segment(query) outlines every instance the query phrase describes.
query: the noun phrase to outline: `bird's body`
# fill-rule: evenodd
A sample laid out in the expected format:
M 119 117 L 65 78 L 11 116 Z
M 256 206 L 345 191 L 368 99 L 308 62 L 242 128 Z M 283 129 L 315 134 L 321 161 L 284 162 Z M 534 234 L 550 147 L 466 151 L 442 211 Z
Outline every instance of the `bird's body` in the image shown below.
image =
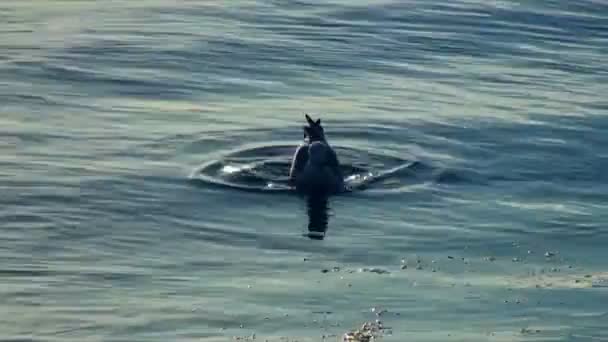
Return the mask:
M 298 147 L 293 158 L 290 173 L 290 180 L 295 186 L 298 192 L 308 195 L 329 195 L 339 193 L 344 191 L 344 182 L 338 159 L 336 154 L 332 147 L 326 141 L 323 130 L 320 124 L 320 120 L 314 121 L 307 116 L 306 117 L 310 126 L 305 127 L 305 137 L 309 140 Z

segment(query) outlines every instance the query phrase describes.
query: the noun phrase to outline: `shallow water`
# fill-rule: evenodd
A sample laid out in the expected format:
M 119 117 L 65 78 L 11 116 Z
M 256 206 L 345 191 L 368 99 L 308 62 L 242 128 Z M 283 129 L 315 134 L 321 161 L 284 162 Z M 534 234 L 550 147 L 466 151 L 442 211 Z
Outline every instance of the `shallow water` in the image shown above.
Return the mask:
M 608 5 L 603 1 L 297 1 L 143 1 L 120 2 L 8 0 L 0 3 L 0 190 L 0 341 L 227 341 L 255 334 L 257 340 L 333 341 L 384 311 L 380 318 L 386 327 L 383 341 L 608 341 L 607 195 L 608 191 L 607 85 Z M 239 151 L 259 161 L 280 160 L 260 179 L 283 179 L 279 171 L 302 138 L 303 111 L 323 118 L 326 134 L 349 166 L 382 171 L 409 161 L 412 167 L 363 190 L 329 199 L 327 216 L 312 217 L 306 200 L 289 192 L 248 191 L 190 177 L 202 167 Z M 327 224 L 324 240 L 308 239 L 309 225 Z M 259 176 L 238 181 L 258 186 Z

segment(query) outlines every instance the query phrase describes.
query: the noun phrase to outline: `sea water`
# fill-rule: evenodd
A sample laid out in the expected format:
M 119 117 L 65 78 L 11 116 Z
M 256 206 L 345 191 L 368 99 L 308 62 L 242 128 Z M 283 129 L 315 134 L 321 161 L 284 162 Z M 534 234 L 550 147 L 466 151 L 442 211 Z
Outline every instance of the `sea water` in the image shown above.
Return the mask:
M 608 341 L 608 175 L 608 67 L 608 3 L 598 0 L 564 1 L 365 1 L 355 0 L 113 1 L 3 0 L 0 11 L 0 341 L 231 341 L 236 338 L 265 341 L 335 341 L 369 321 L 382 326 L 377 332 L 385 341 Z M 328 139 L 354 180 L 405 165 L 398 173 L 357 191 L 312 203 L 284 188 L 290 157 L 303 138 L 304 112 L 322 119 Z M 310 237 L 311 227 L 322 227 L 322 236 Z

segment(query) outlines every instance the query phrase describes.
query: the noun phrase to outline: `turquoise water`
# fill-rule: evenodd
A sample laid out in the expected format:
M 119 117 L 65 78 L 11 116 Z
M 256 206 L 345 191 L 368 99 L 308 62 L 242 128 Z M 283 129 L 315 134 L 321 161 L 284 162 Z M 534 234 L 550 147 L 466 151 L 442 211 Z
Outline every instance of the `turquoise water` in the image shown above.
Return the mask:
M 4 1 L 0 5 L 0 303 L 0 341 L 231 341 L 238 337 L 267 341 L 334 341 L 366 322 L 382 319 L 384 341 L 608 341 L 608 251 L 607 100 L 608 4 L 603 1 L 264 1 Z M 407 168 L 366 188 L 316 205 L 287 191 L 262 191 L 268 183 L 281 182 L 291 153 L 302 139 L 303 112 L 322 117 L 328 138 L 352 173 L 380 172 L 404 164 Z M 310 225 L 326 225 L 323 241 L 306 237 Z M 236 176 L 207 166 L 238 164 Z M 261 162 L 252 174 L 238 168 L 252 161 Z

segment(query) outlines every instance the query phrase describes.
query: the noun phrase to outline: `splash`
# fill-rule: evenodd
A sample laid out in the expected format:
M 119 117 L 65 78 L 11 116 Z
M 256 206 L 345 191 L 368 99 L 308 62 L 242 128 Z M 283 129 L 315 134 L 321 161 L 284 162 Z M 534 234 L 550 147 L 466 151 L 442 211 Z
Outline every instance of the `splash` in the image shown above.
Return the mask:
M 296 146 L 290 145 L 259 145 L 246 147 L 228 152 L 213 160 L 208 161 L 193 170 L 189 178 L 193 181 L 204 185 L 226 187 L 245 191 L 268 192 L 294 192 L 295 190 L 288 182 L 289 169 Z M 420 162 L 407 160 L 400 157 L 346 147 L 337 146 L 335 148 L 342 162 L 341 168 L 345 178 L 345 182 L 348 192 L 366 190 L 394 190 L 421 180 L 415 180 L 420 170 L 424 171 L 428 167 L 422 167 Z

